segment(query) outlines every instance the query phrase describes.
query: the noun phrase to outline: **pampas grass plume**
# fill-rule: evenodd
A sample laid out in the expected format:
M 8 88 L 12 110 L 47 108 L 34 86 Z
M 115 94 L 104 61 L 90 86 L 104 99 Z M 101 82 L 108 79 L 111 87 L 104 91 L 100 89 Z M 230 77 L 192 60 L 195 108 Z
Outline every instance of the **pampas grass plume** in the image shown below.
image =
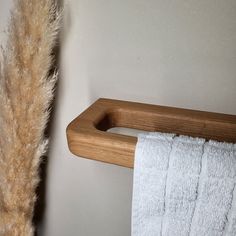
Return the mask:
M 44 131 L 49 115 L 49 106 L 53 96 L 53 91 L 57 75 L 48 76 L 53 63 L 52 52 L 58 32 L 60 17 L 55 4 L 50 0 L 15 0 L 8 31 L 8 39 L 6 48 L 3 52 L 1 63 L 0 82 L 0 236 L 32 236 L 34 233 L 34 228 L 32 224 L 33 211 L 36 198 L 35 190 L 39 182 L 38 170 L 41 157 L 47 149 L 47 142 L 44 137 Z

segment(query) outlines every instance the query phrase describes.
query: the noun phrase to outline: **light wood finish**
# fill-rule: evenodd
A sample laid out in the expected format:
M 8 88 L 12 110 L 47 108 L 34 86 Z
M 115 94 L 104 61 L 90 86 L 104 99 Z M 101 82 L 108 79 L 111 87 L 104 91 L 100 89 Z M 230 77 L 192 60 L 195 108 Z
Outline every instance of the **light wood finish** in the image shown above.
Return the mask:
M 91 159 L 114 164 L 126 167 L 133 168 L 134 160 L 134 155 L 137 138 L 125 135 L 109 133 L 106 130 L 113 127 L 124 127 L 138 129 L 146 131 L 156 131 L 173 133 L 221 141 L 236 142 L 236 116 L 223 114 L 191 110 L 169 107 L 114 100 L 100 98 L 86 110 L 69 124 L 67 128 L 67 136 L 69 149 L 75 155 Z

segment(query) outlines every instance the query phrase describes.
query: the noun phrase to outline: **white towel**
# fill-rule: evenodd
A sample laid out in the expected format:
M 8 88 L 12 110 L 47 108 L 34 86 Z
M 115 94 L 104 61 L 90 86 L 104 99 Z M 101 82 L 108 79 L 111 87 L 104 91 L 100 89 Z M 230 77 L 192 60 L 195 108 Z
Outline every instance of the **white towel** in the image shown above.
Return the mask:
M 203 139 L 184 136 L 176 136 L 173 134 L 155 133 L 139 134 L 135 154 L 134 177 L 132 211 L 132 236 L 236 236 L 236 145 L 211 141 L 207 142 Z

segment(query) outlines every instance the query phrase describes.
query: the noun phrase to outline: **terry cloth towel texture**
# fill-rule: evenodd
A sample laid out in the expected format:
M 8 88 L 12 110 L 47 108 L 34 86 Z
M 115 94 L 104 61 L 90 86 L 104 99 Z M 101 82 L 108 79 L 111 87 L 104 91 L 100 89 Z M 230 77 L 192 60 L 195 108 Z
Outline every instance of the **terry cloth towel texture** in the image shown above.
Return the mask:
M 184 136 L 176 136 L 172 134 L 158 133 L 153 133 L 139 134 L 135 153 L 134 176 L 132 211 L 132 236 L 236 236 L 236 144 L 224 143 L 213 141 L 206 141 L 203 139 Z

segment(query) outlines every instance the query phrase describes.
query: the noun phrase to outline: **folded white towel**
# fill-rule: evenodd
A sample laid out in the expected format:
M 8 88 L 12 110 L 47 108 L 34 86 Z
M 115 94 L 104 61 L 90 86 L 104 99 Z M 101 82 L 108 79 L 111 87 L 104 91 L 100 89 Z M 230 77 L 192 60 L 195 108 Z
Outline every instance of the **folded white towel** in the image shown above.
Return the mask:
M 222 236 L 236 236 L 236 230 L 236 145 L 211 141 L 207 142 L 203 139 L 183 136 L 178 137 L 172 134 L 155 133 L 139 134 L 135 155 L 132 216 L 132 236 Z

